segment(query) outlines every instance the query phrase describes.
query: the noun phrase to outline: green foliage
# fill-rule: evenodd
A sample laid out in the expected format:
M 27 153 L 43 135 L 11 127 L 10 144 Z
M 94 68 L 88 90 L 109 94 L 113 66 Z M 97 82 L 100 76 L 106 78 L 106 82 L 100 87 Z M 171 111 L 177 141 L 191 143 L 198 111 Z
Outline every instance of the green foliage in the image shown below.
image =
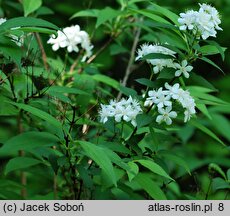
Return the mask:
M 42 4 L 42 0 L 32 0 L 34 1 L 30 0 L 23 0 L 24 15 L 27 16 L 38 9 Z
M 230 113 L 229 94 L 229 78 L 225 75 L 221 81 L 212 80 L 210 76 L 223 76 L 219 71 L 226 72 L 226 68 L 220 66 L 219 61 L 229 57 L 225 53 L 227 45 L 215 40 L 205 40 L 195 37 L 191 31 L 183 31 L 179 29 L 178 15 L 183 9 L 163 6 L 163 1 L 159 4 L 143 0 L 119 0 L 113 3 L 96 1 L 80 3 L 74 7 L 66 2 L 40 1 L 25 0 L 16 2 L 2 0 L 1 12 L 9 17 L 6 22 L 0 23 L 0 100 L 0 158 L 1 162 L 0 183 L 0 199 L 159 199 L 229 199 L 230 181 L 229 155 L 230 127 L 228 117 Z M 161 123 L 155 120 L 160 116 L 157 102 L 146 105 L 146 99 L 151 98 L 150 90 L 165 89 L 166 82 L 172 85 L 179 83 L 184 92 L 188 91 L 196 103 L 196 115 L 190 115 L 188 120 L 184 119 L 184 107 L 179 105 L 181 100 L 174 98 L 173 109 L 177 111 L 177 117 L 173 119 L 173 124 Z M 81 30 L 87 29 L 89 36 L 84 45 L 91 39 L 93 46 L 92 53 L 84 59 L 86 49 L 81 41 L 78 47 L 67 47 L 60 43 L 57 52 L 53 52 L 47 41 L 53 34 L 57 36 L 65 26 L 78 25 Z M 139 45 L 153 43 L 173 51 L 173 55 L 164 52 L 144 54 L 138 61 L 135 59 Z M 121 108 L 108 112 L 107 118 L 102 119 L 102 109 L 110 104 L 116 104 L 117 100 L 126 101 L 121 97 L 133 101 L 120 116 L 114 118 L 114 114 L 119 114 Z M 194 67 L 188 79 L 174 75 L 178 69 L 175 65 L 179 64 L 184 60 Z M 157 74 L 151 61 L 171 60 L 173 56 L 174 67 L 165 67 Z M 129 119 L 130 106 L 136 107 L 136 102 L 141 110 L 134 119 Z M 22 176 L 26 176 L 28 184 L 22 184 Z M 168 117 L 163 113 L 162 118 Z

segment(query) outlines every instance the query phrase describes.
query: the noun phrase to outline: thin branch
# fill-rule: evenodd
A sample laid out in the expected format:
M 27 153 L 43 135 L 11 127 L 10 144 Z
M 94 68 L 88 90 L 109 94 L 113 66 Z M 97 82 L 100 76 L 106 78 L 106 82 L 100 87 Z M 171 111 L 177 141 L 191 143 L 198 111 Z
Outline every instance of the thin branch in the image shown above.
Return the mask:
M 100 54 L 101 54 L 102 51 L 103 53 L 104 49 L 106 49 L 108 47 L 113 40 L 114 38 L 111 36 L 107 42 L 93 55 L 87 60 L 87 64 L 89 64 Z
M 45 69 L 48 71 L 49 67 L 47 62 L 47 58 L 45 50 L 40 36 L 39 33 L 35 33 L 35 36 L 37 41 L 42 54 L 42 58 Z
M 127 67 L 125 73 L 125 75 L 121 84 L 122 86 L 126 86 L 127 82 L 129 77 L 132 72 L 131 68 L 133 64 L 135 56 L 135 53 L 139 39 L 141 31 L 141 27 L 137 28 L 135 32 L 135 36 L 132 47 L 130 56 Z M 121 97 L 122 93 L 120 92 L 119 91 L 117 98 L 118 101 Z

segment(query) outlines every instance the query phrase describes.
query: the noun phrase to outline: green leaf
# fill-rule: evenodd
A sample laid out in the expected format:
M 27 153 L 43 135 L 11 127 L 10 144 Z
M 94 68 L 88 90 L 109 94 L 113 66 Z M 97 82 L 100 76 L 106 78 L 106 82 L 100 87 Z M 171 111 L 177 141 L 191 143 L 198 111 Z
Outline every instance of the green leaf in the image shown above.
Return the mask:
M 0 25 L 0 32 L 3 33 L 5 31 L 9 30 L 13 28 L 19 28 L 20 30 L 20 27 L 40 27 L 52 29 L 58 30 L 59 28 L 55 25 L 49 22 L 42 19 L 30 17 L 15 17 L 17 18 L 8 19 L 7 21 Z
M 15 44 L 11 39 L 11 38 L 1 35 L 0 36 L 0 50 L 4 56 L 8 59 L 12 59 L 19 67 L 21 65 L 22 51 L 21 53 L 20 47 Z M 0 26 L 1 28 L 1 24 Z
M 108 21 L 110 21 L 115 18 L 120 14 L 120 11 L 115 10 L 110 7 L 107 7 L 99 11 L 97 18 L 96 27 L 97 28 L 101 25 Z
M 149 124 L 153 121 L 153 118 L 150 116 L 146 114 L 139 114 L 138 116 L 137 114 L 136 121 L 137 123 L 137 127 L 138 129 Z
M 35 148 L 43 146 L 51 146 L 56 144 L 59 140 L 59 138 L 52 134 L 47 132 L 32 131 L 30 132 L 25 132 L 13 137 L 6 141 L 2 147 L 0 149 L 0 154 L 7 153 L 15 153 L 19 150 L 22 150 L 29 151 Z
M 85 155 L 86 155 L 90 158 L 103 170 L 113 183 L 116 187 L 117 186 L 116 177 L 112 163 L 110 159 L 106 154 L 106 153 L 103 148 L 89 142 L 83 141 L 78 141 L 84 151 Z
M 128 176 L 129 180 L 129 181 L 133 181 L 131 180 L 138 174 L 139 170 L 139 168 L 137 164 L 131 161 L 129 162 L 128 163 L 129 168 L 130 166 L 130 171 L 127 171 Z
M 212 187 L 215 192 L 215 190 L 226 189 L 230 189 L 230 187 L 229 183 L 228 183 L 223 179 L 219 177 L 215 178 L 212 180 Z
M 213 55 L 218 54 L 220 53 L 222 57 L 223 61 L 224 59 L 224 51 L 228 48 L 222 47 L 218 48 L 217 46 L 211 45 L 205 45 L 201 47 L 199 51 L 204 55 Z
M 212 118 L 205 104 L 201 104 L 197 103 L 196 106 L 201 112 L 211 120 Z
M 55 34 L 57 33 L 56 30 L 46 28 L 38 27 L 21 27 L 20 30 L 27 33 L 28 32 L 37 32 L 47 34 Z M 13 33 L 11 34 L 14 34 L 14 30 L 9 31 Z
M 221 176 L 226 180 L 227 180 L 227 177 L 222 169 L 218 164 L 214 163 L 210 163 L 208 168 L 210 173 L 217 173 Z
M 228 119 L 223 115 L 216 113 L 211 113 L 212 120 L 211 122 L 213 126 L 219 133 L 220 134 L 224 137 L 230 141 L 230 124 Z
M 156 83 L 148 79 L 144 78 L 141 78 L 134 80 L 139 83 L 148 87 L 155 88 L 156 87 Z
M 42 4 L 42 0 L 23 0 L 22 3 L 23 3 L 24 15 L 26 17 L 33 12 L 39 8 Z
M 95 9 L 86 9 L 88 10 L 83 10 L 78 12 L 71 16 L 73 17 L 69 18 L 72 19 L 78 17 L 98 17 L 99 11 L 101 10 Z
M 189 167 L 184 159 L 180 157 L 172 152 L 170 152 L 165 150 L 162 150 L 158 151 L 159 154 L 163 156 L 166 160 L 170 160 L 174 162 L 178 165 L 184 167 L 187 172 L 191 175 L 191 173 Z
M 120 45 L 116 44 L 112 44 L 110 47 L 110 53 L 111 55 L 115 55 L 123 53 L 125 53 L 129 52 L 128 49 L 127 49 L 124 47 Z
M 196 121 L 192 119 L 189 121 L 190 124 L 202 131 L 211 137 L 224 146 L 227 146 L 223 143 L 224 142 L 220 140 L 217 136 L 218 135 L 216 135 L 209 129 L 200 123 L 196 120 Z
M 36 159 L 31 158 L 27 157 L 18 157 L 11 159 L 7 164 L 5 168 L 5 174 L 9 174 L 8 173 L 16 170 L 23 169 L 36 165 L 40 163 L 42 163 L 42 162 Z
M 134 161 L 139 163 L 143 166 L 152 171 L 152 172 L 164 177 L 174 181 L 174 179 L 173 179 L 165 172 L 163 168 L 156 163 L 150 160 L 136 160 Z
M 26 104 L 18 103 L 11 102 L 11 104 L 17 106 L 17 107 L 26 111 L 46 121 L 52 125 L 58 128 L 62 128 L 62 124 L 55 118 L 46 112 L 43 111 L 39 109 Z
M 159 53 L 152 53 L 148 54 L 142 57 L 144 58 L 141 58 L 147 60 L 150 59 L 170 59 L 174 58 L 170 55 L 163 54 Z
M 161 189 L 156 183 L 156 182 L 152 180 L 148 174 L 143 173 L 139 173 L 134 179 L 133 181 L 135 180 L 153 199 L 160 200 L 165 200 L 167 199 L 164 193 Z
M 129 97 L 130 96 L 135 97 L 133 98 L 137 97 L 137 93 L 134 89 L 130 88 L 120 85 L 119 88 L 120 92 Z
M 100 74 L 95 74 L 97 75 L 93 75 L 92 78 L 97 81 L 104 83 L 118 90 L 119 88 L 119 82 L 118 82 L 115 80 L 107 76 Z
M 227 172 L 227 178 L 229 181 L 230 183 L 230 169 L 228 169 Z
M 170 24 L 170 22 L 169 22 L 165 19 L 159 16 L 154 14 L 151 10 L 141 10 L 129 9 L 132 11 L 139 14 L 144 15 L 144 16 L 149 18 L 153 20 L 161 23 Z
M 179 25 L 178 20 L 179 16 L 171 11 L 164 7 L 162 7 L 156 4 L 151 2 L 151 6 L 152 5 L 155 12 L 160 13 L 164 16 L 171 20 L 174 24 Z
M 211 60 L 205 57 L 204 57 L 200 58 L 200 59 L 210 64 L 219 70 L 224 74 L 225 74 L 223 70 Z
M 62 93 L 65 94 L 63 93 L 71 94 L 88 95 L 90 94 L 82 90 L 76 88 L 72 88 L 63 86 L 51 86 L 50 88 L 49 86 L 47 92 L 50 92 L 48 93 L 53 92 Z
M 218 54 L 219 52 L 221 56 L 223 61 L 224 61 L 225 57 L 224 51 L 225 52 L 227 48 L 226 47 L 222 47 L 215 41 L 206 40 L 206 42 L 215 47 L 218 51 Z M 212 49 L 214 49 L 213 47 Z

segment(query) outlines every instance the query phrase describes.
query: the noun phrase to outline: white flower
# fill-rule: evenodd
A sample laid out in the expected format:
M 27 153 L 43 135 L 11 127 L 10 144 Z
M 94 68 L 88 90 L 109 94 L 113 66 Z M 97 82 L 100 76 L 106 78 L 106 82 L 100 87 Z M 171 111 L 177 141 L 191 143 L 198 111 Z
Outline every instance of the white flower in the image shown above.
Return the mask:
M 172 119 L 170 118 L 175 118 L 177 117 L 177 113 L 175 111 L 171 111 L 172 109 L 173 108 L 169 106 L 164 109 L 165 108 L 159 108 L 158 112 L 162 115 L 158 115 L 156 119 L 156 122 L 160 123 L 159 124 L 163 122 L 164 122 L 168 125 L 171 125 L 172 123 Z
M 199 4 L 200 8 L 199 11 L 196 11 L 190 10 L 185 13 L 180 13 L 180 19 L 179 17 L 178 21 L 180 24 L 180 30 L 184 30 L 189 29 L 187 30 L 192 30 L 192 33 L 199 39 L 201 36 L 204 40 L 210 37 L 216 37 L 217 31 L 215 30 L 222 30 L 222 28 L 218 26 L 221 22 L 219 14 L 217 10 L 213 7 L 209 5 L 205 4 Z
M 211 15 L 211 20 L 214 24 L 216 29 L 218 30 L 222 30 L 223 29 L 218 26 L 218 25 L 222 23 L 221 22 L 219 14 L 217 10 L 215 9 L 217 8 L 215 8 L 210 5 L 204 4 L 205 3 L 201 4 L 199 2 L 200 10 L 198 11 L 203 11 Z
M 80 30 L 80 29 L 79 25 L 74 25 L 76 26 L 67 27 L 62 30 L 63 31 L 58 30 L 57 33 L 57 37 L 54 36 L 56 35 L 51 35 L 51 37 L 47 42 L 47 43 L 52 44 L 52 48 L 55 52 L 56 51 L 60 48 L 67 48 L 67 51 L 71 53 L 72 52 L 79 52 L 79 44 L 84 51 L 85 51 L 82 61 L 84 61 L 89 57 L 92 55 L 92 51 L 93 45 L 91 45 L 88 33 L 84 31 Z
M 184 60 L 180 63 L 182 64 L 174 63 L 175 68 L 178 69 L 175 73 L 175 76 L 180 76 L 182 74 L 187 78 L 189 78 L 189 71 L 190 73 L 193 68 L 192 66 L 188 65 L 188 64 L 187 60 Z
M 113 107 L 106 105 L 101 104 L 100 107 L 101 105 L 101 110 L 99 111 L 100 117 L 100 122 L 105 123 L 108 121 L 108 117 L 112 117 L 114 115 L 114 111 Z
M 6 18 L 0 18 L 0 25 L 4 23 L 5 21 L 6 23 Z
M 179 23 L 181 24 L 179 28 L 181 29 L 179 30 L 184 30 L 188 29 L 189 30 L 193 30 L 195 26 L 195 23 L 197 15 L 198 12 L 197 12 L 193 10 L 190 10 L 185 13 L 180 13 L 180 18 L 178 20 Z
M 162 87 L 157 90 L 159 91 L 152 90 L 154 91 L 149 91 L 148 93 L 149 97 L 146 100 L 144 104 L 144 106 L 148 106 L 154 104 L 156 104 L 158 108 L 161 108 L 165 106 L 170 106 L 172 105 L 171 100 L 170 102 L 171 97 L 172 96 L 168 95 L 168 92 L 162 89 Z
M 179 83 L 177 83 L 172 86 L 165 82 L 165 86 L 166 90 L 165 89 L 164 91 L 162 87 L 157 90 L 152 90 L 148 92 L 148 96 L 149 96 L 144 103 L 145 106 L 156 104 L 158 108 L 158 110 L 161 115 L 158 116 L 156 120 L 158 122 L 166 121 L 167 118 L 167 124 L 171 122 L 167 117 L 168 117 L 167 113 L 170 113 L 171 109 L 172 109 L 173 99 L 179 103 L 185 111 L 184 112 L 184 122 L 186 122 L 190 120 L 191 116 L 195 114 L 196 113 L 195 106 L 196 106 L 195 101 L 188 91 L 186 89 L 186 91 L 181 88 L 180 87 Z M 155 108 L 153 105 L 153 109 Z
M 127 122 L 132 122 L 130 123 L 134 126 L 136 126 L 136 116 L 141 113 L 142 113 L 142 110 L 138 101 L 134 99 L 130 96 L 126 101 L 123 97 L 119 102 L 117 102 L 114 100 L 110 100 L 110 101 L 109 105 L 105 105 L 101 104 L 101 110 L 99 111 L 100 117 L 101 118 L 100 122 L 105 123 L 108 119 L 108 117 L 114 117 L 114 118 L 116 122 L 120 122 L 123 120 Z
M 166 82 L 165 84 L 165 88 L 168 89 L 169 95 L 174 99 L 178 99 L 179 97 L 178 93 L 180 89 L 180 85 L 177 83 L 172 86 L 171 86 Z
M 49 44 L 53 44 L 52 47 L 53 51 L 57 51 L 59 48 L 63 48 L 67 46 L 67 43 L 66 36 L 62 31 L 58 30 L 57 33 L 57 38 L 55 35 L 51 35 L 50 39 L 46 42 Z
M 157 44 L 144 44 L 142 45 L 141 46 L 139 50 L 138 48 L 137 54 L 138 54 L 135 60 L 139 60 L 143 58 L 145 56 L 149 54 L 161 54 L 173 56 L 171 57 L 174 58 L 176 53 L 173 51 L 165 47 L 161 46 Z M 173 67 L 173 60 L 171 59 L 147 59 L 147 62 L 153 65 L 153 70 L 155 74 L 160 72 L 164 67 Z

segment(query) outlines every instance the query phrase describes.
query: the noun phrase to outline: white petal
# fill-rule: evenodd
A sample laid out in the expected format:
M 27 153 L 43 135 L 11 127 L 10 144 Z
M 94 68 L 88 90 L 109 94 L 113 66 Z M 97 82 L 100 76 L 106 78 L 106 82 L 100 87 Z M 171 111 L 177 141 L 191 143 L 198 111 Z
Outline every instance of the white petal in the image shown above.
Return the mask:
M 179 70 L 178 69 L 175 73 L 175 76 L 179 77 L 180 76 L 182 72 Z
M 167 125 L 171 125 L 172 123 L 172 121 L 168 116 L 165 120 L 165 121 Z
M 158 115 L 156 119 L 156 121 L 157 123 L 161 123 L 163 120 L 163 116 L 162 115 Z
M 172 118 L 176 118 L 177 117 L 177 113 L 175 111 L 171 111 L 169 114 L 170 117 Z

